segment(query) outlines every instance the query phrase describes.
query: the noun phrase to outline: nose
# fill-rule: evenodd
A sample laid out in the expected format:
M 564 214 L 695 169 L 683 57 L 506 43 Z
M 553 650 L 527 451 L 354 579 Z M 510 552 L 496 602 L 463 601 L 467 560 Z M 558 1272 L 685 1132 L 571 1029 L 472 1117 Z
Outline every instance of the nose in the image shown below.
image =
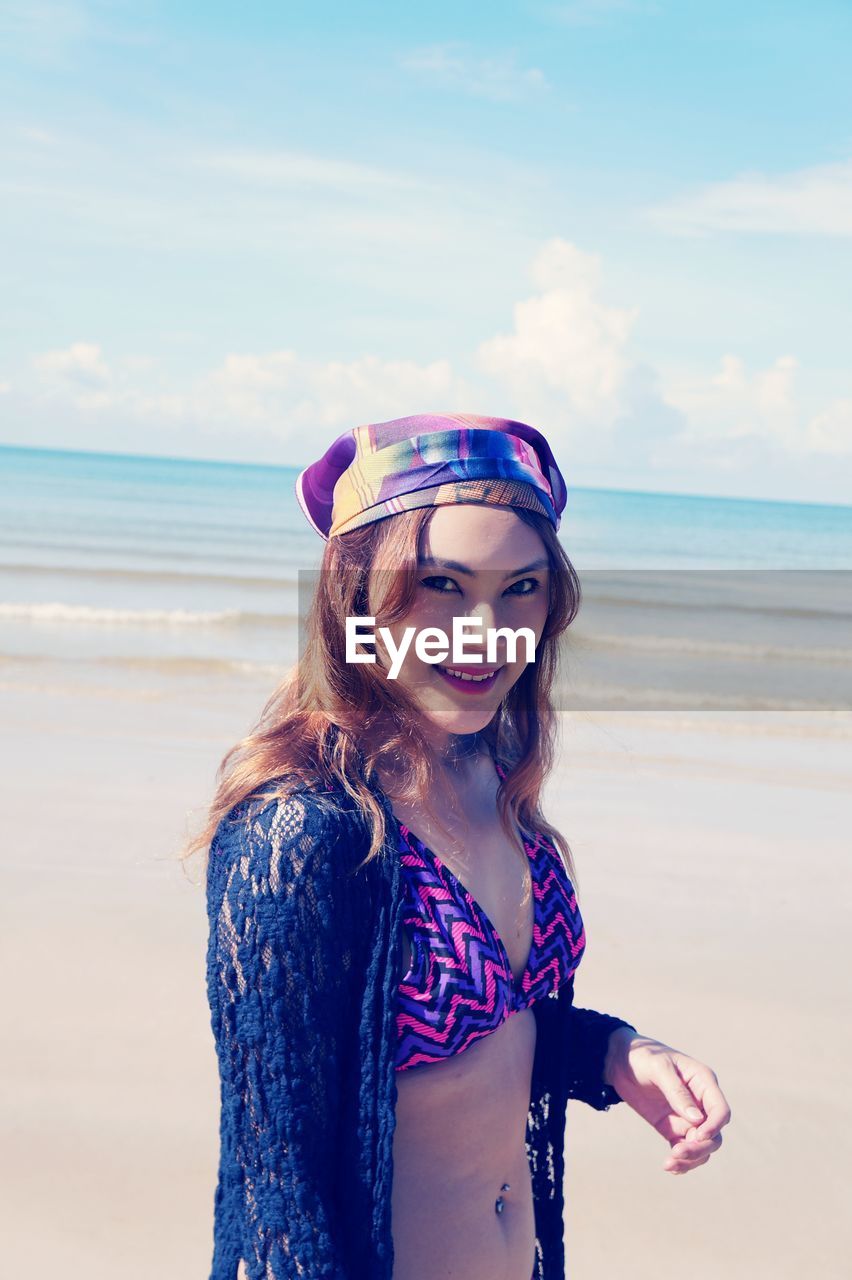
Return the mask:
M 469 655 L 481 652 L 483 661 L 487 661 L 488 651 L 488 633 L 499 626 L 497 611 L 489 601 L 480 601 L 466 612 L 462 617 L 479 619 L 479 627 L 470 629 L 465 638 L 465 651 Z M 505 663 L 505 639 L 501 636 L 497 641 L 495 659 L 498 665 Z
M 481 620 L 481 626 L 483 633 L 487 630 L 496 626 L 496 611 L 493 605 L 486 601 L 481 601 L 469 610 L 466 616 L 473 617 L 479 617 Z

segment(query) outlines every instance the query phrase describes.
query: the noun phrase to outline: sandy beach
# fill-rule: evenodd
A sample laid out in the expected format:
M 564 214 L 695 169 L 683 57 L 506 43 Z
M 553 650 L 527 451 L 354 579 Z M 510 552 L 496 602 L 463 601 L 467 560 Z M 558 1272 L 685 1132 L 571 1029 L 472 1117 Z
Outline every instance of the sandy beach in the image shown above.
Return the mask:
M 622 1014 L 644 1031 L 706 1061 L 716 1070 L 734 1113 L 722 1150 L 708 1165 L 679 1178 L 662 1172 L 667 1145 L 625 1105 L 603 1114 L 571 1102 L 567 1120 L 566 1239 L 571 1280 L 625 1275 L 637 1280 L 688 1274 L 706 1280 L 846 1276 L 852 1241 L 843 1189 L 852 1149 L 846 1080 L 850 1048 L 849 851 L 852 716 L 847 712 L 573 712 L 564 715 L 560 766 L 547 785 L 547 812 L 567 835 L 577 860 L 588 945 L 577 987 L 577 1004 Z M 93 680 L 84 689 L 60 663 L 38 674 L 6 664 L 0 685 L 4 710 L 3 946 L 9 985 L 3 1096 L 3 1230 L 9 1275 L 175 1280 L 208 1275 L 217 1153 L 218 1083 L 204 987 L 206 919 L 198 864 L 188 876 L 173 859 L 183 834 L 201 818 L 220 756 L 249 727 L 271 688 L 268 677 Z

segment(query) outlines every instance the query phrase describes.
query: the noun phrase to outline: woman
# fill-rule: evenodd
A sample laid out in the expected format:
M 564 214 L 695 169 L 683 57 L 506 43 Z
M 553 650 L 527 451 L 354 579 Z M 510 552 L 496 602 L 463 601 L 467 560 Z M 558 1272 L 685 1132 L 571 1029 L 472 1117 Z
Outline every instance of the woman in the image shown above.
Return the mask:
M 524 423 L 465 416 L 418 416 L 346 431 L 297 481 L 297 497 L 312 526 L 327 542 L 299 663 L 265 706 L 255 731 L 225 755 L 207 828 L 191 847 L 208 847 L 208 990 L 221 1079 L 221 1147 L 211 1280 L 309 1278 L 313 1280 L 528 1280 L 563 1280 L 563 1144 L 566 1101 L 572 1096 L 601 1111 L 624 1100 L 669 1142 L 671 1172 L 687 1172 L 717 1151 L 730 1111 L 712 1070 L 613 1016 L 574 1007 L 574 973 L 586 948 L 570 848 L 539 812 L 540 791 L 553 759 L 557 719 L 550 698 L 559 640 L 579 608 L 579 581 L 556 536 L 566 497 L 564 482 L 544 436 Z M 467 658 L 404 641 L 452 634 L 455 619 L 468 619 Z M 534 637 L 534 655 L 510 644 L 510 634 Z M 352 647 L 347 618 L 362 630 L 376 635 Z

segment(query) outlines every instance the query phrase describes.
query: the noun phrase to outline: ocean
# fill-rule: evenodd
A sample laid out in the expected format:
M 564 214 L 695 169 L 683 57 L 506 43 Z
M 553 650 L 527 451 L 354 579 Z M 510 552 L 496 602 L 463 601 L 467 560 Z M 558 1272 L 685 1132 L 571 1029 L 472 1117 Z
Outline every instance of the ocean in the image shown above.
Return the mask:
M 249 676 L 274 685 L 298 654 L 299 571 L 318 569 L 324 545 L 307 523 L 294 497 L 297 468 L 86 452 L 0 446 L 0 679 L 4 684 L 52 680 L 59 669 L 78 684 Z M 560 686 L 562 705 L 655 707 L 671 705 L 844 708 L 852 706 L 852 507 L 591 489 L 573 489 L 559 533 L 583 584 L 584 605 L 570 635 L 569 673 Z

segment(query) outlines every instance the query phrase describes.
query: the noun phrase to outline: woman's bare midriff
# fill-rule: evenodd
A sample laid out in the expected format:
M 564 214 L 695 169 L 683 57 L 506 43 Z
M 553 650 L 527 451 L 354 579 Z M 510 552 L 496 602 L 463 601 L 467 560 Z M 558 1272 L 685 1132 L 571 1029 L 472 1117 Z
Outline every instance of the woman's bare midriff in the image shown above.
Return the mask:
M 529 1280 L 534 1260 L 535 1228 L 530 1169 L 524 1148 L 536 1030 L 532 1008 L 512 1013 L 500 1028 L 448 1059 L 397 1072 L 396 1124 L 393 1150 L 392 1229 L 395 1258 L 392 1280 Z M 495 1212 L 495 1202 L 502 1195 L 503 1213 Z

